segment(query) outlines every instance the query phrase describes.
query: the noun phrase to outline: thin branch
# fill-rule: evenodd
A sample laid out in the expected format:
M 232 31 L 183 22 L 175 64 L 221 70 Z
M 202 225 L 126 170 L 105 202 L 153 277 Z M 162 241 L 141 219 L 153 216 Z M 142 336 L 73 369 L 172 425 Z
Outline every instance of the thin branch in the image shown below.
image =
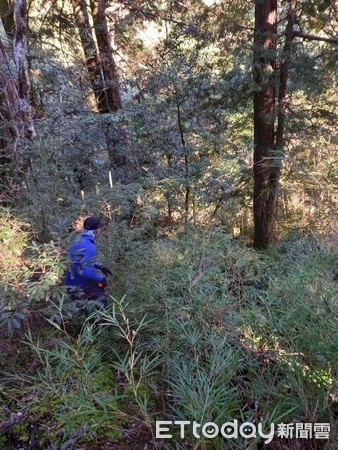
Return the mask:
M 335 3 L 330 0 L 325 0 L 325 1 L 328 5 L 328 6 L 336 21 L 338 22 L 338 7 Z
M 293 37 L 299 37 L 308 40 L 318 41 L 325 42 L 333 44 L 338 45 L 338 39 L 321 37 L 319 36 L 311 35 L 303 33 L 296 31 L 293 32 Z

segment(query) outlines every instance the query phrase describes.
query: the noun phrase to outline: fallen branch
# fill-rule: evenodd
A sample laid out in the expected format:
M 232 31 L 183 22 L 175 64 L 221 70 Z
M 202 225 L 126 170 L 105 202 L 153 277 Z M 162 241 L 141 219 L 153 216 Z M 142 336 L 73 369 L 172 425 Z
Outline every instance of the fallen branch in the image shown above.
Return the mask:
M 87 431 L 86 427 L 84 425 L 80 430 L 76 430 L 72 435 L 66 442 L 61 445 L 60 450 L 73 450 L 75 445 L 77 441 L 86 435 Z
M 8 408 L 4 407 L 3 409 L 4 409 L 6 413 L 9 413 L 9 418 L 6 420 L 0 423 L 0 433 L 4 433 L 8 431 L 11 427 L 18 423 L 22 422 L 25 418 L 25 414 L 21 412 L 16 413 L 12 413 Z

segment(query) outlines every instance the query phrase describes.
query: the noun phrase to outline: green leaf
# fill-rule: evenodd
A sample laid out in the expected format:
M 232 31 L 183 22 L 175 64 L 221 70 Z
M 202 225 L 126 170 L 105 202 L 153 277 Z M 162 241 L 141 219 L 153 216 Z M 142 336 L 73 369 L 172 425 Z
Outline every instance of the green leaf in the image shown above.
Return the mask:
M 61 331 L 62 331 L 62 328 L 56 323 L 49 319 L 47 319 L 48 322 L 57 329 Z

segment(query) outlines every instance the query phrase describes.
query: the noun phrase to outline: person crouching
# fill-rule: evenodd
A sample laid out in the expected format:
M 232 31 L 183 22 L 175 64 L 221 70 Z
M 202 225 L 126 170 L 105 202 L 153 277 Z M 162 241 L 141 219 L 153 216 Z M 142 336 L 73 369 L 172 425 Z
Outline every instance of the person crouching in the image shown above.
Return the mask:
M 72 300 L 84 302 L 82 306 L 86 316 L 99 309 L 106 308 L 108 304 L 108 298 L 104 288 L 107 286 L 107 281 L 104 275 L 112 275 L 112 272 L 100 263 L 96 258 L 97 249 L 96 251 L 95 241 L 98 237 L 102 229 L 102 223 L 96 216 L 90 216 L 85 219 L 83 223 L 83 229 L 79 236 L 78 235 L 70 247 L 68 254 L 69 258 L 68 265 L 65 276 L 65 284 L 69 295 Z

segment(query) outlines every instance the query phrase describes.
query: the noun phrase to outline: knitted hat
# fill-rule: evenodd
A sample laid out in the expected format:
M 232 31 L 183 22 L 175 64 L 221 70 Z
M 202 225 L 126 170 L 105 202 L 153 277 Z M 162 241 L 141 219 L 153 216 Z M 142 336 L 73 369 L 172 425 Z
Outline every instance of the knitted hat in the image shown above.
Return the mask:
M 94 216 L 90 216 L 85 219 L 83 223 L 83 228 L 87 230 L 96 230 L 104 225 L 102 223 L 97 217 Z

